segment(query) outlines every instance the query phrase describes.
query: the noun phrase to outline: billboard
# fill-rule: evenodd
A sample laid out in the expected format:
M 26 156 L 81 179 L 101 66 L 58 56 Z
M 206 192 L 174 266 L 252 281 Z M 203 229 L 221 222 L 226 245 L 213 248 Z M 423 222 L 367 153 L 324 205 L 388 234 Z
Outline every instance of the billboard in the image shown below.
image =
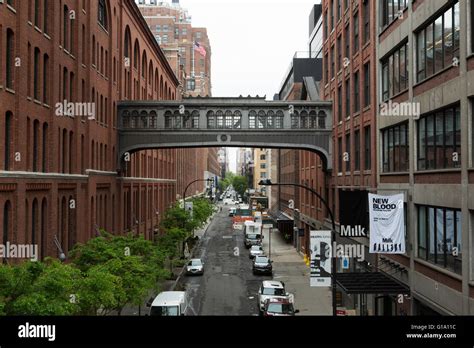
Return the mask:
M 315 287 L 327 287 L 331 286 L 331 261 L 332 251 L 331 240 L 331 231 L 311 230 L 310 233 L 310 243 L 311 261 L 310 265 L 311 269 L 310 274 L 310 286 Z

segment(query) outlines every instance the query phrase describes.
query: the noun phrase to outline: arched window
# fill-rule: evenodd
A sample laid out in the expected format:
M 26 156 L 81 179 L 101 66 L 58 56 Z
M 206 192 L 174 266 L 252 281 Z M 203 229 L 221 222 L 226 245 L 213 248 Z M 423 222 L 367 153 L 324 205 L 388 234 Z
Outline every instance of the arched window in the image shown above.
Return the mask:
M 149 85 L 152 85 L 153 81 L 153 64 L 151 60 L 150 59 L 149 66 L 148 64 L 149 68 L 148 81 Z
M 237 110 L 237 111 L 234 112 L 233 117 L 233 128 L 236 129 L 240 129 L 241 127 L 241 120 L 242 116 L 241 112 Z
M 40 52 L 39 48 L 36 47 L 34 50 L 34 57 L 33 86 L 34 90 L 33 91 L 35 100 L 40 100 L 39 92 L 40 90 Z
M 142 75 L 140 75 L 144 78 L 146 78 L 147 70 L 147 58 L 146 51 L 143 51 L 142 58 Z
M 6 74 L 6 87 L 14 90 L 14 35 L 12 30 L 7 28 L 6 54 L 5 66 Z
M 63 48 L 66 50 L 68 50 L 69 46 L 69 10 L 67 6 L 65 5 L 63 9 Z
M 2 241 L 5 246 L 9 238 L 10 233 L 10 229 L 12 225 L 11 218 L 11 205 L 10 201 L 6 201 L 4 205 L 3 214 L 3 224 Z
M 48 13 L 50 13 L 49 8 L 49 0 L 42 0 L 44 1 L 43 10 L 43 31 L 46 35 L 47 34 L 49 33 L 48 18 Z
M 98 3 L 98 21 L 104 28 L 104 29 L 108 30 L 108 19 L 106 5 L 105 0 L 99 0 Z
M 258 113 L 258 115 L 257 128 L 261 129 L 263 128 L 267 128 L 266 115 L 265 111 L 261 110 Z
M 69 197 L 68 206 L 68 231 L 67 242 L 68 250 L 72 249 L 76 241 L 75 234 L 76 214 L 76 209 L 71 209 L 69 206 L 74 197 L 72 196 Z
M 12 117 L 12 113 L 8 110 L 5 115 L 5 123 L 4 144 L 4 170 L 10 170 L 10 147 L 11 137 L 12 129 L 11 131 Z
M 48 217 L 47 212 L 47 202 L 46 198 L 43 198 L 41 208 L 41 217 L 40 234 L 41 238 L 40 245 L 41 258 L 44 258 L 47 254 L 47 250 L 46 246 L 47 238 L 46 239 L 47 232 L 46 228 L 48 225 L 48 220 L 47 222 Z
M 131 47 L 131 43 L 130 32 L 129 27 L 127 26 L 125 31 L 124 50 L 124 57 L 129 58 L 130 58 Z M 126 67 L 128 67 L 127 65 Z
M 37 172 L 39 168 L 38 168 L 39 142 L 39 138 L 40 124 L 38 120 L 33 121 L 33 162 L 32 169 L 33 167 L 33 172 Z
M 43 103 L 50 105 L 49 104 L 49 91 L 48 84 L 49 68 L 49 56 L 46 54 L 44 54 L 43 65 Z
M 134 69 L 135 67 L 138 71 L 139 69 L 139 64 L 140 54 L 140 50 L 138 40 L 135 40 L 134 49 Z
M 36 198 L 35 198 L 32 205 L 32 217 L 31 222 L 32 220 L 31 231 L 31 244 L 35 245 L 37 242 L 37 237 L 38 217 L 38 202 Z

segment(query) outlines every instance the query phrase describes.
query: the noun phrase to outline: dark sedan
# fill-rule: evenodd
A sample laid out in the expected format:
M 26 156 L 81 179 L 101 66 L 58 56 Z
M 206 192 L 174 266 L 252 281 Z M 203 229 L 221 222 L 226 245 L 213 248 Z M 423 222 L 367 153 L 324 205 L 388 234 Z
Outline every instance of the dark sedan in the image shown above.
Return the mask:
M 256 256 L 253 262 L 253 274 L 265 274 L 272 275 L 272 265 L 273 261 L 272 261 L 266 256 Z

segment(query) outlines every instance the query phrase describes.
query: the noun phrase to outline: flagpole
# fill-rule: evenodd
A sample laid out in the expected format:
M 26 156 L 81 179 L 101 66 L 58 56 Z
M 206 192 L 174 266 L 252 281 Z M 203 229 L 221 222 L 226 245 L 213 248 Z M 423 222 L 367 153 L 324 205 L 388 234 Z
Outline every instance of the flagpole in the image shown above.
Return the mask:
M 195 76 L 195 61 L 194 63 L 195 57 L 195 46 L 194 48 L 195 43 L 193 41 L 192 48 L 192 68 L 191 77 L 194 78 Z

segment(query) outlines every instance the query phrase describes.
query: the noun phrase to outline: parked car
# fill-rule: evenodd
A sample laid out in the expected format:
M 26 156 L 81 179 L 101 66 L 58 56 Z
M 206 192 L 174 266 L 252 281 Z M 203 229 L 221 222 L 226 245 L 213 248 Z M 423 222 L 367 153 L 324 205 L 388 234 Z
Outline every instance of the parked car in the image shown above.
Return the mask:
M 265 316 L 293 316 L 297 313 L 299 313 L 299 310 L 295 310 L 292 302 L 287 299 L 273 298 L 271 299 L 267 299 L 264 304 L 264 308 L 262 314 Z
M 259 245 L 254 245 L 250 248 L 249 257 L 250 259 L 254 259 L 257 256 L 264 255 L 263 247 Z
M 235 216 L 236 210 L 236 208 L 229 208 L 229 212 L 228 216 L 231 217 Z
M 260 256 L 256 256 L 253 262 L 253 274 L 265 274 L 272 275 L 272 265 L 273 261 L 270 260 L 267 256 L 261 255 Z
M 266 280 L 268 281 L 263 281 L 258 291 L 258 301 L 259 311 L 263 311 L 266 300 L 273 299 L 286 299 L 293 303 L 294 295 L 289 293 L 286 291 L 284 282 L 280 281 L 270 280 Z
M 202 275 L 204 272 L 204 264 L 201 259 L 191 259 L 188 263 L 187 267 L 186 272 L 188 275 Z

